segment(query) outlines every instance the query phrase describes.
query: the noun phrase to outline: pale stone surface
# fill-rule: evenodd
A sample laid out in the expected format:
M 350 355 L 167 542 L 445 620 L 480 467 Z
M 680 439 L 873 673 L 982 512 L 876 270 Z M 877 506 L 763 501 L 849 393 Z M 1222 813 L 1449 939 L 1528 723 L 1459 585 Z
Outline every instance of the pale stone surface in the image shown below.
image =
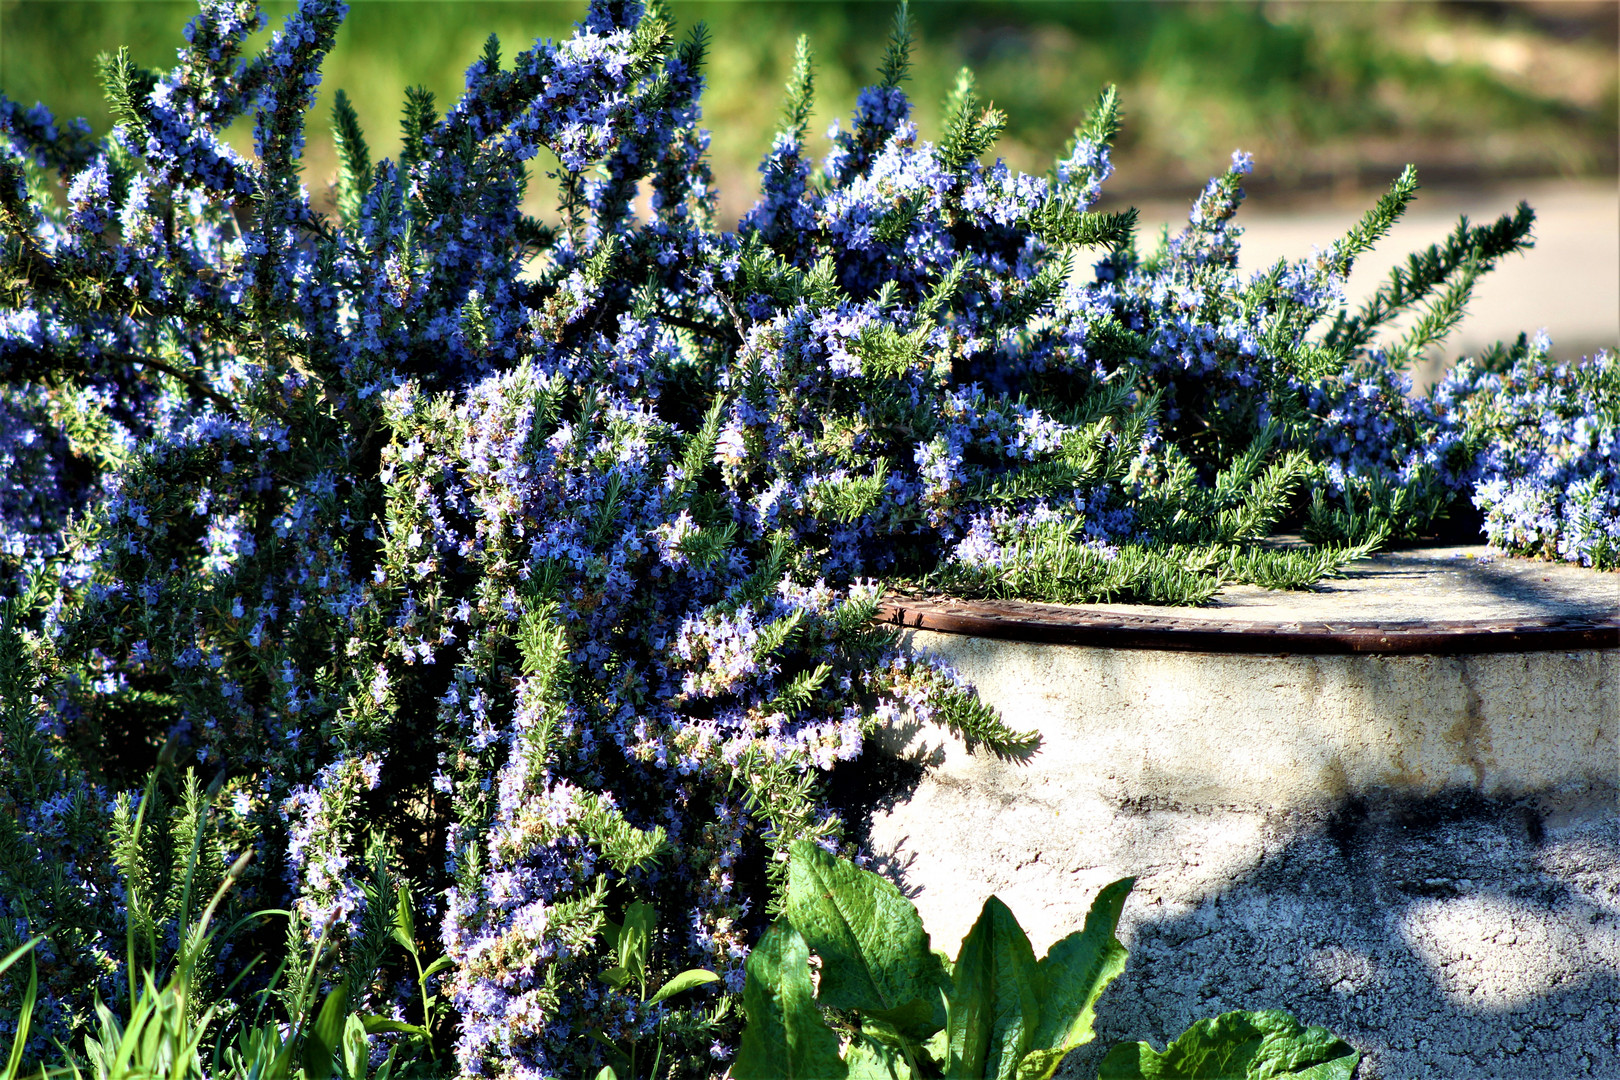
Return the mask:
M 1337 806 L 1298 810 L 1176 805 L 1166 800 L 1091 794 L 1052 781 L 1010 782 L 1018 766 L 986 765 L 999 782 L 940 771 L 899 785 L 892 799 L 869 815 L 869 848 L 916 901 L 936 946 L 954 954 L 988 895 L 999 895 L 1027 929 L 1038 955 L 1079 926 L 1098 888 L 1123 876 L 1137 877 L 1119 932 L 1132 958 L 1098 1010 L 1098 1042 L 1075 1056 L 1062 1076 L 1090 1079 L 1106 1046 L 1146 1038 L 1161 1047 L 1197 1019 L 1232 1009 L 1286 1008 L 1304 1021 L 1328 1026 L 1365 1054 L 1360 1080 L 1420 1077 L 1620 1078 L 1620 841 L 1612 796 L 1487 799 L 1469 793 L 1345 800 Z
M 1063 805 L 1086 797 L 1156 806 L 1320 809 L 1352 793 L 1435 794 L 1462 787 L 1500 798 L 1543 792 L 1577 794 L 1612 787 L 1619 768 L 1620 652 L 1591 650 L 1462 656 L 1274 655 L 1213 654 L 1032 644 L 908 630 L 905 643 L 945 658 L 1016 728 L 1040 731 L 1041 749 L 1027 762 L 1005 762 L 970 753 L 952 739 L 937 740 L 943 756 L 932 782 Z
M 1425 1078 L 1612 1079 L 1620 1074 L 1620 844 L 1612 812 L 1584 814 L 1553 822 L 1523 816 L 1519 805 L 1441 801 L 1407 803 L 1368 815 L 1255 822 L 1240 814 L 1204 815 L 1196 836 L 1206 864 L 1212 836 L 1230 875 L 1216 887 L 1183 876 L 1172 858 L 1153 858 L 1125 910 L 1121 934 L 1132 954 L 1125 973 L 1099 1006 L 1098 1042 L 1073 1058 L 1063 1076 L 1089 1079 L 1108 1044 L 1144 1038 L 1161 1047 L 1197 1019 L 1235 1008 L 1286 1008 L 1304 1021 L 1327 1026 L 1365 1054 L 1358 1080 Z M 1115 850 L 1115 865 L 1090 870 L 1099 878 L 1135 864 L 1136 852 Z
M 1206 607 L 1176 610 L 1195 618 L 1284 625 L 1297 621 L 1444 622 L 1474 620 L 1505 621 L 1540 618 L 1611 617 L 1620 611 L 1620 573 L 1602 573 L 1572 565 L 1501 556 L 1482 545 L 1394 551 L 1348 565 L 1341 577 L 1324 580 L 1308 591 L 1274 591 L 1255 586 L 1228 586 Z M 1099 604 L 1076 606 L 1080 610 L 1162 616 L 1168 610 L 1162 606 Z
M 1198 1018 L 1234 1008 L 1283 1007 L 1338 1032 L 1367 1054 L 1360 1080 L 1406 1077 L 1620 1077 L 1620 834 L 1615 803 L 1620 764 L 1620 653 L 1613 650 L 1460 656 L 1308 656 L 1224 655 L 1026 644 L 912 630 L 906 643 L 946 656 L 1014 726 L 1039 729 L 1044 743 L 1027 761 L 1001 760 L 928 727 L 896 728 L 871 768 L 890 787 L 879 803 L 862 811 L 872 852 L 913 896 L 938 947 L 954 952 L 988 895 L 999 895 L 1027 928 L 1038 953 L 1079 926 L 1096 890 L 1123 875 L 1138 878 L 1121 926 L 1133 960 L 1098 1012 L 1100 1039 L 1063 1074 L 1092 1077 L 1103 1047 L 1122 1038 L 1148 1038 L 1160 1046 Z M 1450 618 L 1607 613 L 1616 577 L 1577 571 L 1560 592 L 1561 567 L 1459 559 Z M 1424 575 L 1452 573 L 1428 555 L 1427 569 L 1386 556 L 1368 574 L 1339 583 L 1337 599 L 1389 614 L 1387 599 L 1422 591 Z M 1225 597 L 1227 611 L 1274 619 L 1290 605 L 1306 605 L 1317 620 L 1334 593 Z

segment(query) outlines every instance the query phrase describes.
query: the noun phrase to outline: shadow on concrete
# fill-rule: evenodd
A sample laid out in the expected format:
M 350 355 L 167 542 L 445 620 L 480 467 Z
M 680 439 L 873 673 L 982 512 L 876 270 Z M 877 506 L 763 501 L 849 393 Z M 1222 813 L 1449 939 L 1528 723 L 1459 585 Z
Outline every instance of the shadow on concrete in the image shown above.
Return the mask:
M 890 810 L 909 799 L 931 769 L 944 763 L 944 748 L 916 739 L 924 726 L 913 719 L 897 722 L 871 737 L 868 752 L 850 762 L 842 762 L 829 772 L 823 785 L 833 806 L 837 808 L 846 823 L 848 835 L 872 860 L 868 868 L 893 880 L 908 898 L 916 900 L 921 888 L 907 883 L 907 874 L 916 859 L 893 851 L 874 851 L 869 826 L 875 813 Z
M 939 650 L 1014 726 L 1039 728 L 1048 742 L 1029 766 L 966 753 L 940 729 L 907 724 L 875 737 L 868 753 L 829 777 L 853 836 L 918 905 L 936 946 L 954 952 L 989 893 L 1001 896 L 1029 933 L 1038 953 L 1079 926 L 1098 887 L 1128 875 L 1138 879 L 1120 927 L 1132 959 L 1097 1011 L 1098 1038 L 1060 1075 L 1089 1078 L 1112 1043 L 1144 1038 L 1161 1047 L 1198 1019 L 1234 1009 L 1282 1008 L 1339 1034 L 1365 1053 L 1360 1080 L 1430 1077 L 1620 1080 L 1620 833 L 1610 651 L 1504 654 L 1491 657 L 1281 657 L 1052 646 L 915 631 L 914 643 Z M 1497 579 L 1491 565 L 1458 560 L 1483 586 Z M 1560 568 L 1521 563 L 1514 572 L 1555 577 Z
M 1495 802 L 1466 792 L 1370 804 L 1349 799 L 1332 814 L 1302 830 L 1188 913 L 1155 915 L 1151 908 L 1131 913 L 1131 961 L 1098 1010 L 1098 1042 L 1076 1055 L 1062 1076 L 1093 1076 L 1106 1047 L 1118 1040 L 1148 1039 L 1160 1047 L 1200 1017 L 1238 1008 L 1286 1008 L 1305 1022 L 1326 1026 L 1365 1053 L 1360 1080 L 1414 1077 L 1517 1078 L 1620 1078 L 1620 839 L 1612 809 L 1549 807 L 1536 798 Z
M 1447 576 L 1446 591 L 1456 597 L 1495 601 L 1503 612 L 1519 612 L 1550 618 L 1605 616 L 1620 610 L 1620 576 L 1601 574 L 1569 565 L 1490 552 L 1481 557 L 1447 559 L 1437 565 L 1431 548 L 1439 541 L 1433 538 L 1410 545 L 1396 547 L 1372 560 L 1347 566 L 1340 576 L 1350 581 L 1375 582 L 1392 574 L 1417 574 L 1442 568 Z M 1476 530 L 1470 538 L 1461 537 L 1466 525 L 1447 538 L 1461 545 L 1477 545 L 1482 542 Z
M 1160 1048 L 1198 1019 L 1234 1009 L 1282 1008 L 1330 1029 L 1364 1052 L 1359 1080 L 1418 1077 L 1517 1078 L 1620 1078 L 1620 827 L 1611 802 L 1572 804 L 1549 794 L 1502 800 L 1457 790 L 1435 797 L 1348 798 L 1329 813 L 1268 821 L 1263 852 L 1243 871 L 1200 897 L 1168 899 L 1162 853 L 1143 853 L 1140 867 L 1116 847 L 1102 877 L 1143 874 L 1120 927 L 1132 958 L 1097 1010 L 1098 1040 L 1072 1056 L 1059 1076 L 1093 1078 L 1102 1055 L 1115 1042 L 1146 1038 Z M 874 810 L 904 803 L 924 778 L 924 761 L 901 763 L 874 754 L 869 764 L 839 776 L 836 788 L 857 834 Z M 910 851 L 907 837 L 875 855 L 876 865 L 916 899 L 931 853 Z M 1131 818 L 1160 811 L 1120 808 L 1116 827 L 1131 832 Z
M 1507 555 L 1498 555 L 1489 559 L 1457 560 L 1465 565 L 1460 569 L 1470 589 L 1490 594 L 1511 605 L 1531 607 L 1550 617 L 1561 617 L 1576 613 L 1583 614 L 1591 607 L 1601 611 L 1601 602 L 1593 604 L 1592 592 L 1607 587 L 1610 596 L 1609 615 L 1620 605 L 1620 577 L 1595 578 L 1589 573 L 1582 578 L 1583 589 L 1558 588 L 1570 579 L 1569 566 Z

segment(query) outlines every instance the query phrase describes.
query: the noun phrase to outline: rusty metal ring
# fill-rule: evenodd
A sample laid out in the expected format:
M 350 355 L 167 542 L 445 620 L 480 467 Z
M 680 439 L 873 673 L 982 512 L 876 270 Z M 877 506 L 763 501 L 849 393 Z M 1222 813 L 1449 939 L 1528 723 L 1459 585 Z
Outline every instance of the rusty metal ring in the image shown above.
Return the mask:
M 1446 621 L 1309 621 L 1269 622 L 1226 620 L 1182 614 L 1147 615 L 1089 610 L 1033 602 L 890 598 L 879 605 L 877 621 L 903 627 L 1013 641 L 1099 647 L 1244 654 L 1383 655 L 1447 655 L 1566 650 L 1603 650 L 1620 648 L 1620 617 L 1560 617 Z

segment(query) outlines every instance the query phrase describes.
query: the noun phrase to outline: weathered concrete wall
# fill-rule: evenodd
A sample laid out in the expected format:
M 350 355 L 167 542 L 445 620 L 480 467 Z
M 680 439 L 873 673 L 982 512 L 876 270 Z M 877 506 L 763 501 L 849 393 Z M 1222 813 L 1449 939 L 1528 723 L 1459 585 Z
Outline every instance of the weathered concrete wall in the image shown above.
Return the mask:
M 1052 646 L 911 630 L 905 642 L 948 659 L 1013 726 L 1041 731 L 1042 750 L 1029 762 L 996 763 L 948 742 L 938 775 L 1050 800 L 1090 794 L 1157 805 L 1307 809 L 1332 804 L 1353 793 L 1435 794 L 1464 787 L 1494 797 L 1553 791 L 1575 794 L 1613 787 L 1620 770 L 1620 651 L 1540 652 L 1466 656 L 1266 656 Z
M 870 846 L 912 893 L 937 946 L 954 951 L 988 895 L 999 895 L 1019 917 L 1040 952 L 1079 925 L 1096 890 L 1119 876 L 1139 878 L 1121 927 L 1133 961 L 1100 1010 L 1098 1051 L 1119 1038 L 1169 1039 L 1196 1018 L 1233 1008 L 1284 1007 L 1337 1031 L 1368 1054 L 1360 1077 L 1620 1077 L 1620 832 L 1614 803 L 1620 772 L 1620 653 L 1595 651 L 1464 656 L 1243 656 L 1052 646 L 913 632 L 908 644 L 946 656 L 1014 726 L 1040 729 L 1044 745 L 1027 761 L 1002 761 L 925 727 L 893 731 L 889 750 L 918 768 L 869 816 Z M 1079 1056 L 1065 1076 L 1094 1069 L 1096 1054 Z

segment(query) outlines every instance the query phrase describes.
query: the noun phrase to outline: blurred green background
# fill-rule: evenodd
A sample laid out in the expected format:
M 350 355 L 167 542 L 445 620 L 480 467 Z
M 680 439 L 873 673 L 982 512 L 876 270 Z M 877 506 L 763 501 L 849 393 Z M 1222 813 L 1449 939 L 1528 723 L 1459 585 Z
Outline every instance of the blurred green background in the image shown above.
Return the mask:
M 1253 189 L 1314 194 L 1382 186 L 1408 160 L 1430 184 L 1544 176 L 1605 177 L 1616 173 L 1618 6 L 1610 0 L 1546 0 L 1516 3 L 1366 2 L 917 2 L 912 4 L 919 40 L 910 86 L 924 138 L 936 133 L 940 103 L 960 65 L 975 68 L 983 94 L 1008 113 L 1011 124 L 997 152 L 1015 166 L 1043 172 L 1101 85 L 1119 83 L 1127 116 L 1111 188 L 1115 199 L 1191 194 L 1239 146 L 1257 154 Z M 880 56 L 894 6 L 887 2 L 674 2 L 669 6 L 683 29 L 701 20 L 714 32 L 704 109 L 725 217 L 733 221 L 757 194 L 757 162 L 770 143 L 797 33 L 808 33 L 817 58 L 817 145 L 833 116 L 846 116 Z M 490 31 L 499 33 L 507 59 L 538 37 L 565 35 L 584 9 L 584 0 L 351 0 L 352 10 L 327 65 L 311 134 L 306 183 L 320 193 L 334 168 L 326 125 L 332 92 L 342 86 L 354 101 L 375 153 L 397 152 L 397 117 L 405 85 L 422 83 L 448 104 Z M 93 74 L 94 55 L 124 44 L 146 66 L 170 64 L 195 4 L 182 0 L 0 0 L 0 90 L 26 105 L 38 100 L 104 128 L 108 116 Z M 278 0 L 264 4 L 274 28 L 293 5 Z M 234 136 L 250 147 L 244 124 Z

